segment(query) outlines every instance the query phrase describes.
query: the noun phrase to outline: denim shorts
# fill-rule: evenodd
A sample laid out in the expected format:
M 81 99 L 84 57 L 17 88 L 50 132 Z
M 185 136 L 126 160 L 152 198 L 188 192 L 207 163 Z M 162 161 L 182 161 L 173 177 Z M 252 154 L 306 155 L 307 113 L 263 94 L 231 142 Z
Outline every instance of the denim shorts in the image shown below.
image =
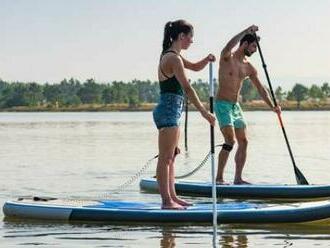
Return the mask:
M 177 94 L 169 93 L 164 93 L 160 95 L 160 99 L 158 105 L 154 108 L 153 113 L 153 117 L 155 125 L 156 123 L 157 129 L 159 129 L 167 127 L 176 127 L 180 125 L 180 120 L 183 108 L 184 98 L 183 96 Z

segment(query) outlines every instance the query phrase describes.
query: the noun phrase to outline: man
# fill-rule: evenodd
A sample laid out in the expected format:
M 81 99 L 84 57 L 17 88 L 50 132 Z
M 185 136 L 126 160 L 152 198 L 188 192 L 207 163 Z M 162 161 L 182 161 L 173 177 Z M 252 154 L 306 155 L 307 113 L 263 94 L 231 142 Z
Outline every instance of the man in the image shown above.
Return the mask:
M 262 98 L 273 111 L 280 113 L 281 111 L 280 107 L 274 107 L 267 90 L 261 83 L 258 78 L 257 71 L 247 60 L 257 49 L 257 45 L 254 34 L 258 30 L 258 26 L 252 25 L 235 36 L 231 39 L 221 52 L 219 64 L 219 88 L 216 96 L 215 111 L 219 123 L 220 129 L 224 137 L 225 142 L 219 154 L 218 167 L 218 171 L 216 180 L 218 184 L 227 184 L 223 178 L 224 169 L 230 153 L 234 145 L 236 139 L 238 145 L 235 157 L 236 168 L 234 184 L 250 184 L 242 178 L 242 171 L 246 160 L 247 146 L 248 142 L 246 134 L 246 123 L 243 116 L 241 108 L 238 102 L 243 80 L 248 77 L 257 89 Z M 239 42 L 239 47 L 233 53 L 232 50 Z

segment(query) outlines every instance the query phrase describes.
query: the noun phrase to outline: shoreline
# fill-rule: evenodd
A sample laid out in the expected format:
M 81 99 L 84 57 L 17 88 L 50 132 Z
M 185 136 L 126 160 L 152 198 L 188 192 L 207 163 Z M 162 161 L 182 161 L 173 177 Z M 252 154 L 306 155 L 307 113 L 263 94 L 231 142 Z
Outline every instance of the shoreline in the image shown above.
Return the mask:
M 128 104 L 84 104 L 76 106 L 64 106 L 60 107 L 52 106 L 24 106 L 8 108 L 0 109 L 0 112 L 125 112 L 131 112 L 152 111 L 156 104 L 157 103 L 144 103 L 137 105 L 133 106 Z M 326 102 L 302 102 L 300 108 L 297 108 L 296 102 L 290 101 L 280 103 L 283 111 L 330 111 L 330 103 Z M 254 102 L 240 103 L 243 111 L 270 111 L 269 107 L 262 101 L 252 101 Z M 198 111 L 191 105 L 189 105 L 189 111 Z M 208 106 L 208 103 L 204 103 L 205 106 Z

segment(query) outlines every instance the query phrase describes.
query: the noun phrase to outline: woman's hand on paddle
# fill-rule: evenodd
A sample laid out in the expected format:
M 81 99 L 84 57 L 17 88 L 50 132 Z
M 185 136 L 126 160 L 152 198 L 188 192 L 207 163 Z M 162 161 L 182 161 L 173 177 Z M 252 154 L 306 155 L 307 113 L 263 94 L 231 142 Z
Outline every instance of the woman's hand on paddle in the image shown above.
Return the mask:
M 215 62 L 216 61 L 216 57 L 212 54 L 210 54 L 205 58 L 209 61 L 207 62 Z
M 214 115 L 208 111 L 204 110 L 206 111 L 202 111 L 201 113 L 204 118 L 211 124 L 209 125 L 215 126 L 215 123 L 216 119 Z
M 280 115 L 281 113 L 281 108 L 278 104 L 277 106 L 273 107 L 273 111 L 278 114 Z

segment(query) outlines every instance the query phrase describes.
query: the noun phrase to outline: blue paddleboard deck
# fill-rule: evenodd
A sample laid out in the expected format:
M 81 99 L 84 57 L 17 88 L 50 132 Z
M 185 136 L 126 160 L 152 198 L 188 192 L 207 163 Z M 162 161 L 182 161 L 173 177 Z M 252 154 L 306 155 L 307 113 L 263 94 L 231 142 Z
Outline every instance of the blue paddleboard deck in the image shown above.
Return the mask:
M 277 185 L 265 184 L 261 185 L 255 184 L 249 185 L 216 185 L 217 192 L 217 196 L 223 198 L 257 198 L 296 199 L 302 199 L 310 200 L 320 198 L 330 198 L 330 185 Z M 212 197 L 212 184 L 207 182 L 189 181 L 178 181 L 175 183 L 176 193 L 183 195 L 190 195 L 199 196 Z M 140 188 L 145 191 L 150 192 L 158 192 L 158 185 L 156 179 L 152 178 L 150 179 L 142 179 L 140 182 Z
M 49 200 L 41 201 L 30 198 L 13 201 L 7 201 L 2 208 L 6 218 L 31 219 L 36 219 L 66 221 L 103 222 L 154 222 L 156 223 L 169 222 L 181 223 L 186 222 L 212 223 L 212 204 L 204 203 L 198 203 L 191 206 L 184 210 L 162 210 L 159 203 L 149 203 L 105 200 L 103 201 L 90 201 L 57 199 L 53 198 Z M 301 203 L 277 205 L 271 204 L 261 204 L 241 202 L 242 203 L 222 203 L 217 204 L 218 223 L 293 223 L 326 220 L 325 219 L 330 218 L 330 201 L 320 201 L 318 202 Z

